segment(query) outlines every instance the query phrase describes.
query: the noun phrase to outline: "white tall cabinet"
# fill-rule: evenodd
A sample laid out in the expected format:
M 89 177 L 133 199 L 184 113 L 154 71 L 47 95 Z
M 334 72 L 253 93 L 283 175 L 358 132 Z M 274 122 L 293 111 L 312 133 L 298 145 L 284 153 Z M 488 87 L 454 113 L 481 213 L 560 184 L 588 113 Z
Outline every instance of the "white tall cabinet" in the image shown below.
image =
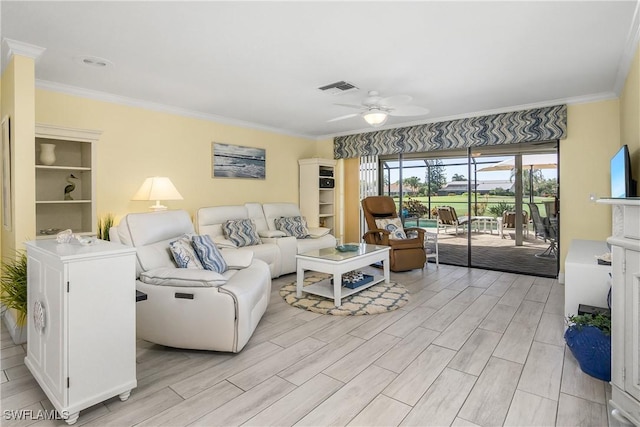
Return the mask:
M 610 403 L 613 408 L 612 415 L 618 419 L 624 418 L 636 425 L 640 425 L 640 228 L 640 197 L 631 199 L 603 199 L 598 202 L 612 205 L 612 236 L 606 240 L 612 245 L 612 297 L 611 302 L 612 324 L 612 370 L 611 374 L 612 396 Z
M 299 187 L 300 209 L 310 227 L 325 227 L 331 229 L 335 234 L 336 218 L 335 191 L 335 173 L 336 161 L 331 159 L 313 158 L 299 160 Z
M 101 240 L 91 246 L 83 246 L 78 243 L 58 244 L 55 239 L 27 241 L 28 294 L 27 347 L 26 365 L 58 412 L 70 424 L 75 423 L 81 410 L 117 395 L 123 400 L 127 399 L 132 389 L 136 387 L 135 248 Z

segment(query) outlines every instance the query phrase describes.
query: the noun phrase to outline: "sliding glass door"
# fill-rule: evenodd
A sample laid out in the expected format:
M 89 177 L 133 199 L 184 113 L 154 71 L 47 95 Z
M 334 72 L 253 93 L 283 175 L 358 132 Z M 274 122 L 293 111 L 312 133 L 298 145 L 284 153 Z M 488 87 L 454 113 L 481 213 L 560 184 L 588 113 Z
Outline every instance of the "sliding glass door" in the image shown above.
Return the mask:
M 423 153 L 381 158 L 379 162 L 379 193 L 395 198 L 406 226 L 417 226 L 438 234 L 441 263 L 552 277 L 556 277 L 558 272 L 557 252 L 560 222 L 557 166 L 558 162 L 557 142 L 536 144 L 515 144 L 511 146 L 488 147 L 451 152 Z

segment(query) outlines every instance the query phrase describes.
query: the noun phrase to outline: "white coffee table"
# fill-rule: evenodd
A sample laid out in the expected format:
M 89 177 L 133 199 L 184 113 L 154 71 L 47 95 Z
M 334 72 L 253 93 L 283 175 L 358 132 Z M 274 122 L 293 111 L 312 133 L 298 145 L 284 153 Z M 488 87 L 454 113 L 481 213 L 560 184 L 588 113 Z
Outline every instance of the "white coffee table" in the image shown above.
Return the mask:
M 361 291 L 383 281 L 388 284 L 390 280 L 389 265 L 389 254 L 390 248 L 386 246 L 363 244 L 352 244 L 358 246 L 358 250 L 351 252 L 341 252 L 334 248 L 327 248 L 308 252 L 297 255 L 297 283 L 296 294 L 299 299 L 303 291 L 312 294 L 334 299 L 335 306 L 340 307 L 342 298 Z M 377 262 L 383 262 L 383 276 L 375 275 L 372 281 L 353 289 L 342 287 L 342 275 L 347 272 L 368 266 Z M 304 270 L 309 270 L 326 273 L 333 275 L 333 285 L 329 279 L 304 287 Z

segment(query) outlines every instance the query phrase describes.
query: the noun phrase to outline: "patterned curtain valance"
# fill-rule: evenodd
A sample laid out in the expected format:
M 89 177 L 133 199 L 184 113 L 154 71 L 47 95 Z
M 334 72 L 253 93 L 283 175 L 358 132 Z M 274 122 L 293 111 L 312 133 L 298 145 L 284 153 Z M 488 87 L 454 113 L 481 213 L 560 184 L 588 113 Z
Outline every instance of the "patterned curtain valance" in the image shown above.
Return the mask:
M 546 141 L 566 138 L 567 118 L 567 110 L 566 105 L 555 106 L 486 116 L 447 121 L 339 137 L 334 138 L 334 155 L 335 159 L 352 158 L 373 155 L 382 155 L 417 152 L 528 142 Z

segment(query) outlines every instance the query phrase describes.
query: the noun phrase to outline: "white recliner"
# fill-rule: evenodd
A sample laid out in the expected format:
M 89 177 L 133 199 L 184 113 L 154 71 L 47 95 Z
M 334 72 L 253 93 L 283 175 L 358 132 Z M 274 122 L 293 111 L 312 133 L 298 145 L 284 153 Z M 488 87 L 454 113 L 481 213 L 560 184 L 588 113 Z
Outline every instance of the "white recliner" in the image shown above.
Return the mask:
M 147 295 L 147 299 L 137 303 L 137 337 L 145 340 L 170 347 L 231 352 L 239 352 L 249 340 L 267 307 L 271 289 L 271 273 L 266 263 L 254 257 L 252 251 L 220 250 L 230 268 L 222 274 L 207 270 L 176 268 L 168 244 L 184 234 L 194 234 L 194 229 L 190 216 L 185 210 L 127 214 L 118 225 L 110 230 L 110 240 L 137 247 L 137 289 Z

